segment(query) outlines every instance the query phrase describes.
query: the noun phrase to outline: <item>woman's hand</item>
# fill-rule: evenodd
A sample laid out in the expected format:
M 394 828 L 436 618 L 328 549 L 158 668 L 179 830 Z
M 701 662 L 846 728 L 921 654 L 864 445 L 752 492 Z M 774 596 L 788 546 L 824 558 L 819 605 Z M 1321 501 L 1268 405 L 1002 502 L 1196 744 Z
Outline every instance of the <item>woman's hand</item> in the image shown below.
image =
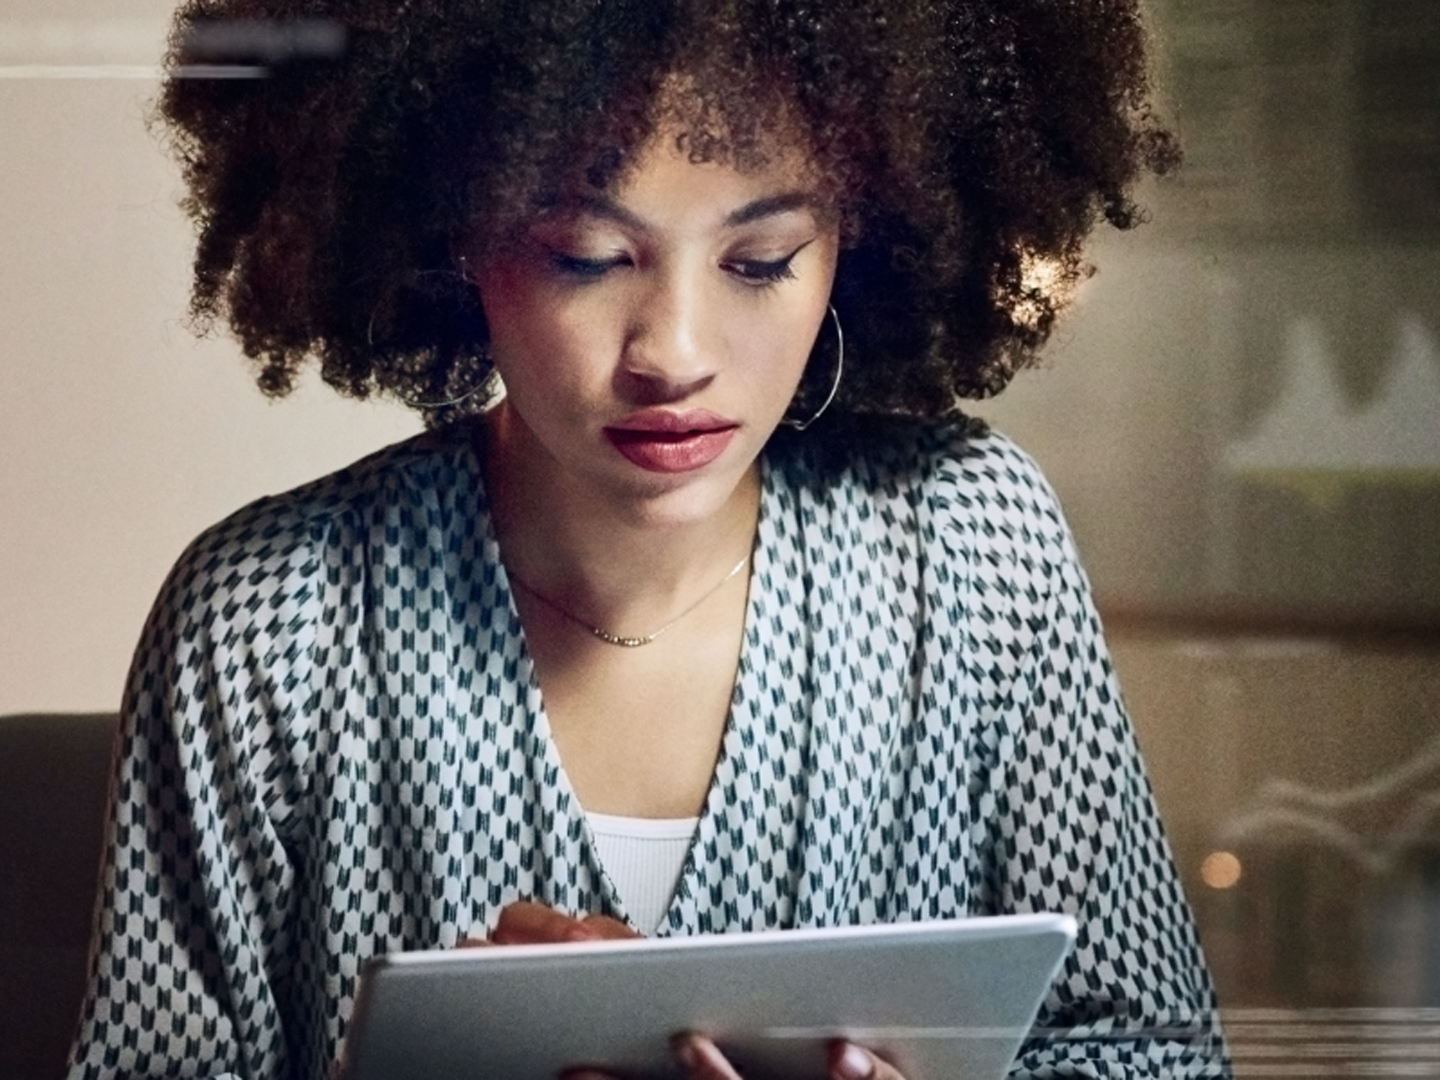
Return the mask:
M 672 1052 L 688 1080 L 745 1080 L 733 1068 L 713 1041 L 699 1034 L 686 1033 L 676 1037 L 672 1043 Z M 905 1080 L 899 1071 L 872 1053 L 852 1043 L 837 1039 L 828 1046 L 828 1074 L 831 1080 Z M 607 1074 L 587 1069 L 566 1070 L 561 1080 L 620 1080 Z
M 698 1034 L 688 1033 L 677 1037 L 672 1043 L 672 1052 L 689 1080 L 743 1080 L 712 1041 Z M 828 1074 L 831 1080 L 904 1080 L 898 1070 L 861 1046 L 836 1039 L 828 1046 Z
M 547 944 L 641 937 L 634 929 L 610 917 L 593 914 L 578 918 L 543 904 L 530 901 L 517 901 L 503 908 L 494 930 L 488 939 L 469 938 L 460 941 L 460 947 L 498 945 Z

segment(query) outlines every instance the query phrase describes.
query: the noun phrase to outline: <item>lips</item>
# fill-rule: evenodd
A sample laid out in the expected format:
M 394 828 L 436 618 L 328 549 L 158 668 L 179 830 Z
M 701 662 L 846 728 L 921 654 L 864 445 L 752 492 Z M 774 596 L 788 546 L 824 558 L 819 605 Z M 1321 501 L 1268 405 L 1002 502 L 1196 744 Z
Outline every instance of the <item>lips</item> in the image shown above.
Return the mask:
M 735 422 L 705 410 L 670 411 L 666 410 L 647 410 L 633 415 L 603 430 L 613 446 L 630 462 L 648 471 L 664 473 L 682 473 L 702 468 L 717 459 L 728 446 L 738 428 Z

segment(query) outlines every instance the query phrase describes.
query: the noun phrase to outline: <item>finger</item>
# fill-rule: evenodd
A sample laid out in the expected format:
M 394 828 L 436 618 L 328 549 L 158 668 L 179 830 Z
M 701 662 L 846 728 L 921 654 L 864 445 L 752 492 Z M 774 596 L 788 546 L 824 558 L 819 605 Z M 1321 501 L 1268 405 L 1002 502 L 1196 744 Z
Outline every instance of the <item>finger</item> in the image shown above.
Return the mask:
M 630 939 L 642 936 L 633 928 L 611 917 L 597 914 L 590 914 L 579 920 L 583 926 L 594 933 L 596 937 L 606 939 Z
M 504 945 L 556 943 L 593 940 L 599 936 L 577 919 L 546 905 L 528 901 L 518 901 L 505 906 L 489 939 L 495 944 Z
M 672 1039 L 671 1046 L 673 1056 L 689 1080 L 742 1080 L 720 1050 L 710 1039 L 695 1033 L 683 1033 Z
M 565 1069 L 558 1075 L 558 1080 L 618 1080 L 610 1074 L 597 1071 L 590 1068 L 583 1067 Z
M 905 1080 L 896 1068 L 873 1053 L 853 1043 L 837 1040 L 829 1045 L 829 1067 L 832 1080 Z

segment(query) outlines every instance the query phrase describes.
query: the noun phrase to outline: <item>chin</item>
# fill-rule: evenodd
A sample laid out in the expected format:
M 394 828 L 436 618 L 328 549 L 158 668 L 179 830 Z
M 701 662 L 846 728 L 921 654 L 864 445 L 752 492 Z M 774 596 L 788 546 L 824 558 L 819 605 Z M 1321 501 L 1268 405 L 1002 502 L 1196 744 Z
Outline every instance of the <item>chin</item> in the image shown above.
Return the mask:
M 627 514 L 636 524 L 654 528 L 681 528 L 706 522 L 725 512 L 747 480 L 752 465 L 740 470 L 706 471 L 706 475 L 670 474 L 651 474 L 629 467 L 616 501 L 625 504 Z

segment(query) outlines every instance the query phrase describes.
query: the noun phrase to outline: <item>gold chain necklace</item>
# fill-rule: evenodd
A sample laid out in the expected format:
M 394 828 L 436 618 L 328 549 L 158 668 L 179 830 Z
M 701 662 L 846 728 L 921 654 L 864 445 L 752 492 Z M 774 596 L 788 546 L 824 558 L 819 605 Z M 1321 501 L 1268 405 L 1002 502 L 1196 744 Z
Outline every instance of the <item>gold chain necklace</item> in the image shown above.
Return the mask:
M 506 569 L 509 579 L 520 586 L 530 595 L 603 642 L 623 648 L 636 648 L 650 644 L 696 609 L 739 573 L 752 557 L 747 553 L 717 584 L 705 592 L 700 598 L 653 633 L 636 637 L 615 634 L 585 621 L 554 600 L 535 589 L 512 571 Z

